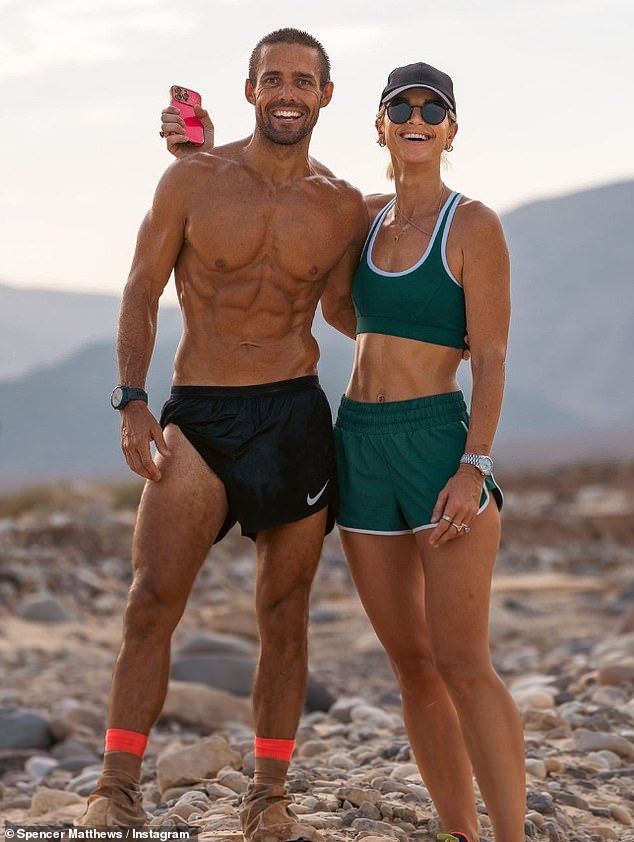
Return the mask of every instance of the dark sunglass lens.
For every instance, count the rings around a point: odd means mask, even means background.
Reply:
[[[423,119],[430,125],[437,125],[443,122],[446,116],[447,110],[440,102],[428,101],[423,106],[421,110]]]
[[[401,101],[400,102],[390,103],[387,107],[387,115],[391,122],[397,124],[403,124],[408,120],[412,112],[411,106],[407,102]]]

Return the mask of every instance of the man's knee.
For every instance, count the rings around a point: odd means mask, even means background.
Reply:
[[[147,576],[136,579],[131,586],[126,604],[124,623],[125,632],[141,636],[147,636],[151,635],[170,636],[182,616],[187,596],[180,593],[177,589],[161,585]]]

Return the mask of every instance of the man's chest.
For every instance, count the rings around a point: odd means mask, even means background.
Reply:
[[[319,280],[338,262],[348,246],[350,230],[332,190],[268,188],[247,182],[200,195],[192,204],[188,214],[185,233],[187,244],[201,262],[212,271],[241,271],[249,267],[261,271],[279,271],[308,280]]]

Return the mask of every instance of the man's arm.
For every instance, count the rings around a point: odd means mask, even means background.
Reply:
[[[124,289],[120,313],[117,343],[117,355],[120,383],[129,386],[144,388],[156,336],[159,300],[169,278],[183,243],[184,215],[182,180],[174,165],[161,179],[151,208],[140,227],[130,273]],[[150,445],[153,440],[158,450],[164,457],[170,455],[160,426],[144,402],[136,400],[129,403],[121,410],[122,428],[122,450],[130,468],[144,478],[159,481],[162,475],[152,458]]]
[[[367,214],[361,195],[355,190],[356,195],[350,203],[350,210],[346,217],[353,234],[351,242],[341,259],[328,275],[328,279],[320,300],[322,312],[325,321],[337,330],[352,339],[356,339],[356,319],[351,295],[352,281],[359,262],[368,227]]]

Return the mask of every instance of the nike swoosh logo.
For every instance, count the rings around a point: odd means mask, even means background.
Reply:
[[[319,492],[318,492],[316,496],[312,497],[308,493],[307,496],[306,501],[309,506],[312,506],[318,501],[325,491],[329,483],[329,479]]]

